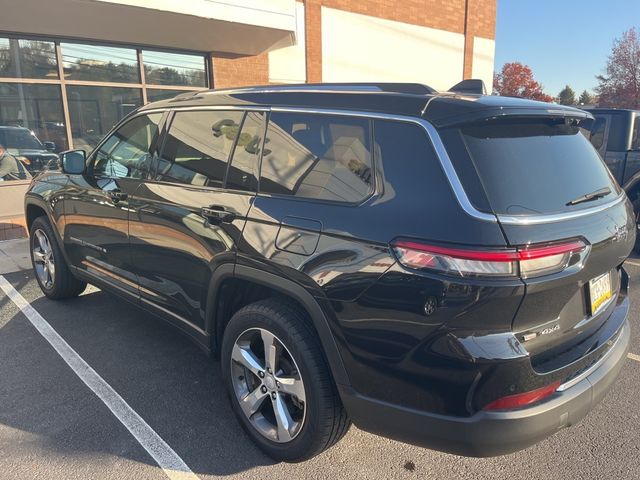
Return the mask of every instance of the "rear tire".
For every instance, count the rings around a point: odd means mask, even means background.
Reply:
[[[35,219],[30,229],[30,252],[32,264],[36,279],[42,291],[49,299],[60,300],[79,296],[85,289],[87,284],[74,276],[71,272],[62,253],[51,225],[45,215]]]
[[[342,404],[317,335],[306,314],[297,307],[274,299],[269,299],[245,306],[233,315],[224,333],[221,352],[222,373],[234,412],[244,429],[259,448],[276,461],[297,462],[311,458],[335,444],[349,429],[350,421]],[[247,403],[252,395],[257,406],[249,408]],[[264,351],[278,352],[270,358]],[[267,350],[266,345],[273,345],[273,350]],[[292,429],[280,428],[288,424]]]

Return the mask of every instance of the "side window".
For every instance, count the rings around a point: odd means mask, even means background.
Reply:
[[[242,126],[233,155],[228,175],[226,187],[232,189],[251,191],[256,191],[258,182],[258,166],[260,155],[260,151],[262,140],[264,133],[264,114],[260,112],[248,112],[245,117]]]
[[[182,111],[176,112],[166,137],[160,159],[156,179],[199,186],[222,187],[229,157],[237,135],[243,112],[237,111],[212,111]]]
[[[372,190],[371,152],[370,137],[370,125],[369,120],[344,116],[317,114],[275,112],[270,117],[265,143],[261,171],[260,192],[290,195],[307,198],[347,202],[356,202],[365,199]]]
[[[634,124],[632,132],[631,150],[637,151],[640,150],[640,140],[639,135],[640,121],[640,117],[636,116],[634,119]]]
[[[591,130],[591,135],[590,140],[595,149],[599,151],[603,145],[604,141],[607,121],[606,117],[596,117],[594,124]],[[602,154],[605,152],[599,152]]]
[[[104,142],[95,154],[95,160],[93,164],[93,172],[96,177],[119,178],[147,178],[150,170],[153,157],[150,151],[158,136],[158,125],[162,117],[162,112],[153,114],[137,116],[122,126]]]

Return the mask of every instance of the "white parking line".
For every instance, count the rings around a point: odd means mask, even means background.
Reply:
[[[629,358],[636,361],[640,362],[640,355],[637,355],[632,353],[628,353],[628,358]]]
[[[39,332],[77,375],[98,397],[127,429],[156,462],[168,477],[172,480],[197,480],[198,478],[172,448],[135,412],[115,390],[76,353],[73,349],[1,274],[0,277],[0,287]]]
[[[635,261],[627,259],[625,262],[625,264],[630,264],[634,266],[640,267],[640,262]]]

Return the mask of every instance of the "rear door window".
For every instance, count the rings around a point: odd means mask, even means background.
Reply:
[[[636,151],[640,150],[640,117],[635,115],[632,133],[631,150]]]
[[[532,120],[526,119],[508,119],[461,127],[442,135],[450,150],[455,150],[453,143],[461,142],[465,147],[480,180],[491,208],[496,214],[531,215],[571,211],[608,202],[620,192],[595,149],[580,131],[579,127],[566,124],[563,119]],[[609,188],[612,192],[603,198],[573,205],[568,204],[574,199],[603,188]],[[473,201],[473,189],[465,187]],[[454,165],[462,161],[451,155]]]
[[[182,183],[197,186],[222,187],[226,172],[229,157],[237,136],[243,115],[241,111],[227,111],[212,110],[208,111],[180,111],[176,112],[166,137],[158,167],[157,179],[174,183]]]
[[[226,188],[253,192],[257,191],[260,151],[265,128],[264,121],[265,114],[261,112],[247,112],[243,121],[239,136],[237,140],[227,178]]]
[[[368,119],[334,115],[276,112],[271,114],[266,136],[261,171],[260,192],[307,198],[352,203],[364,200],[372,191],[372,184],[370,123]]]

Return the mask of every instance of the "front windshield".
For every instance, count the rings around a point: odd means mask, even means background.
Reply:
[[[5,146],[8,149],[32,149],[43,150],[44,148],[36,136],[26,129],[11,128],[7,129],[0,128],[0,144]]]

